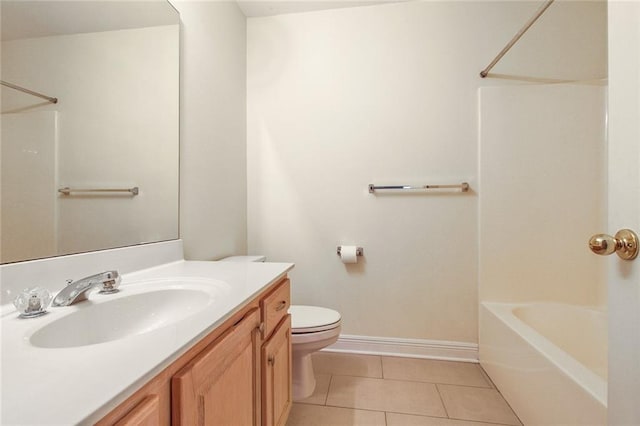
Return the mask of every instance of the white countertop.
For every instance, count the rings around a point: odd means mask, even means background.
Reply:
[[[201,278],[222,281],[227,284],[224,294],[209,307],[182,320],[142,334],[97,344],[70,348],[42,348],[33,346],[28,339],[37,330],[50,323],[79,309],[97,297],[104,298],[109,296],[91,294],[88,301],[67,307],[49,308],[49,314],[33,319],[20,319],[12,305],[2,305],[2,367],[1,424],[6,425],[46,425],[93,424],[109,412],[186,351],[194,344],[236,312],[266,287],[283,277],[295,265],[288,263],[252,263],[179,261],[136,272],[122,275],[121,287],[125,292],[127,284],[132,286],[141,281],[171,278]]]

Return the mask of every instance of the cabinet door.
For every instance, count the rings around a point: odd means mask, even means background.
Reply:
[[[259,418],[256,405],[256,395],[259,390],[257,381],[259,324],[260,316],[258,309],[252,309],[243,319],[233,326],[192,360],[172,378],[172,417],[174,425],[192,426],[196,425],[243,426],[255,425]]]
[[[124,417],[115,424],[115,426],[155,426],[160,424],[160,410],[159,399],[157,395],[150,395],[143,400]]]
[[[262,419],[263,425],[270,426],[285,425],[291,408],[292,400],[292,365],[291,342],[291,315],[286,315],[269,340],[262,345]]]

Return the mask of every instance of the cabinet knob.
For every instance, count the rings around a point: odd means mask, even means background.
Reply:
[[[260,332],[260,333],[264,333],[264,331],[265,327],[264,322],[261,322],[257,328]]]
[[[269,355],[267,359],[268,364],[272,366],[275,364],[275,357],[273,355]]]
[[[276,306],[275,310],[278,311],[279,311],[285,308],[287,303],[286,300],[281,300],[277,306]]]

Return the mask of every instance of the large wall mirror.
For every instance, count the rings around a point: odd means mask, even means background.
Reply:
[[[1,0],[1,90],[0,263],[6,263],[174,239],[178,238],[179,140],[179,15],[166,0],[126,1],[7,1]]]

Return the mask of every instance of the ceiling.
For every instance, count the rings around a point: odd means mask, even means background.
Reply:
[[[388,3],[395,3],[407,0],[338,0],[334,1],[330,0],[294,0],[284,1],[262,0],[236,0],[240,8],[247,17],[257,17],[296,13],[324,10],[343,8],[366,6]]]
[[[175,10],[169,3],[163,0],[101,0],[89,1],[65,0],[61,1],[43,0],[1,0],[1,31],[2,41],[36,37],[81,33],[107,31],[175,24],[179,21]]]
[[[3,41],[27,38],[79,33],[106,31],[161,25],[175,24],[178,20],[174,9],[166,0],[91,0],[87,1],[69,0],[1,0],[1,32]],[[257,17],[344,8],[358,7],[400,2],[408,0],[285,0],[281,1],[265,0],[235,0],[246,17]],[[207,0],[211,1],[226,1],[224,0]]]

